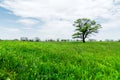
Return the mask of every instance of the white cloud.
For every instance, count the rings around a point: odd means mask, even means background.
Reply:
[[[72,34],[74,30],[74,28],[70,22],[66,21],[60,21],[62,22],[58,21],[53,21],[49,22],[39,29],[37,30],[39,33],[39,37],[41,37],[45,39],[53,39],[62,38],[66,39],[71,38]]]
[[[39,23],[38,22],[37,20],[29,19],[21,19],[17,21],[17,22],[22,24],[26,26],[29,26],[30,27],[35,25]]]
[[[3,27],[0,26],[0,38],[3,39],[12,39],[19,38],[19,34],[21,33],[21,30],[17,28],[13,28]]]
[[[11,32],[16,32],[14,33],[19,32],[20,32],[20,30],[16,28],[10,28],[4,27],[0,27],[0,31],[1,30],[7,33],[8,31]]]
[[[32,20],[28,19],[26,19],[30,17],[39,19],[44,21],[45,23],[39,30],[40,36],[47,38],[68,38],[72,37],[70,36],[73,32],[74,27],[72,25],[74,20],[78,18],[85,17],[93,19],[96,19],[97,17],[101,17],[104,19],[110,20],[109,21],[105,23],[100,23],[103,25],[103,29],[107,30],[111,28],[112,29],[116,27],[117,28],[118,28],[120,23],[119,23],[118,19],[120,18],[120,5],[116,4],[120,1],[119,0],[113,1],[115,0],[4,0],[4,1],[0,3],[0,7],[1,6],[10,10],[14,14],[23,18],[18,21],[19,22],[23,24],[28,26],[30,25],[34,25],[38,23],[39,22]],[[102,33],[106,34],[105,32]],[[111,33],[108,34],[112,34],[112,31]],[[103,34],[100,35],[103,36]],[[106,37],[105,35],[104,37]]]
[[[112,4],[112,0],[94,0],[96,1],[90,0],[73,0],[75,1],[71,0],[43,0],[45,1],[41,0],[3,0],[5,1],[1,4],[0,5],[10,10],[16,15],[23,17],[33,17],[45,19],[54,19],[59,18],[68,19],[72,19],[80,17],[88,17],[93,18],[98,16],[103,15],[108,13],[108,9],[112,9],[113,5]],[[110,15],[109,13],[108,15]]]

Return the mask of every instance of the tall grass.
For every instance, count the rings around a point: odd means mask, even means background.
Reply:
[[[83,44],[85,43],[73,42],[30,42],[10,41],[0,41],[0,80],[4,80],[8,79],[13,80],[120,80],[120,43],[118,42],[94,42],[88,43],[90,42]]]

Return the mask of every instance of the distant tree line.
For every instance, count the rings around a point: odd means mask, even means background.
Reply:
[[[50,39],[42,40],[38,37],[33,38],[35,39],[30,39],[27,37],[22,37],[21,36],[20,41],[24,41],[35,42],[42,42],[40,41],[49,42],[82,42],[82,40],[78,39],[55,39],[57,40],[53,39]],[[90,42],[120,42],[120,40],[115,40],[109,39],[103,40],[89,39],[85,41]],[[16,41],[19,39],[14,39]],[[1,39],[0,38],[0,40],[1,40]]]
[[[30,39],[27,37],[22,37],[19,39],[12,39],[15,41],[22,41],[35,42],[40,42],[44,41],[45,42],[82,42],[82,40],[78,39],[75,40],[71,39],[58,39],[54,40],[54,39],[40,40],[40,38],[38,37],[33,38],[35,39]],[[103,40],[89,39],[88,38],[87,42],[120,42],[120,38],[119,40],[115,40],[109,39]],[[3,40],[1,39],[0,39],[1,42]]]
[[[41,41],[40,38],[36,37],[33,39],[28,39],[28,37],[22,37],[21,36],[20,41],[27,41],[36,42],[40,42]],[[58,39],[56,40],[52,39],[43,40],[46,42],[68,42],[72,40],[69,39],[60,39],[62,40]],[[14,40],[15,40],[15,39],[14,38]]]
[[[28,37],[21,37],[20,40],[23,41],[31,41],[31,42],[35,41],[36,42],[40,42],[41,40],[37,37],[36,37],[33,39],[28,39]]]

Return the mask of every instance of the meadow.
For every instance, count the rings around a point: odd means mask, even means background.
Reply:
[[[89,42],[85,43],[79,42],[34,42],[16,41],[0,41],[0,80],[120,80],[120,42]]]

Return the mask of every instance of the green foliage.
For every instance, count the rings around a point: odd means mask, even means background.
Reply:
[[[93,20],[87,19],[88,18],[84,18],[80,19],[77,19],[74,23],[73,25],[76,27],[75,31],[77,32],[73,34],[73,38],[82,38],[83,42],[85,42],[85,39],[93,33],[98,33],[98,29],[102,28],[101,27],[101,25],[99,24],[95,24],[97,23]]]
[[[120,43],[118,42],[94,42],[83,44],[79,42],[34,42],[6,41],[0,41],[0,80],[120,80]]]

